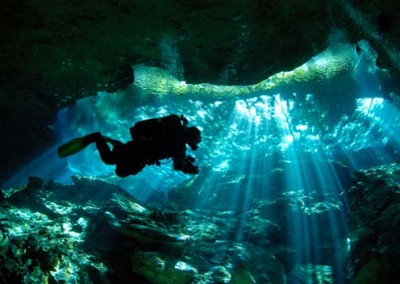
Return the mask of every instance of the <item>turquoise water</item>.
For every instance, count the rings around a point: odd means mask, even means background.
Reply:
[[[26,176],[35,175],[69,184],[72,175],[97,178],[122,187],[133,196],[146,203],[154,200],[154,192],[166,194],[172,190],[188,188],[192,191],[191,203],[184,206],[188,210],[208,210],[209,214],[227,212],[234,212],[238,224],[230,234],[229,239],[242,244],[250,242],[266,249],[277,250],[281,247],[287,247],[296,252],[292,254],[286,251],[289,263],[303,264],[301,269],[314,271],[314,276],[326,279],[335,278],[337,282],[345,282],[346,253],[352,243],[349,238],[346,213],[347,205],[342,193],[351,185],[350,175],[358,170],[399,161],[400,113],[395,101],[389,99],[391,95],[384,90],[376,69],[371,70],[369,65],[358,64],[358,69],[317,84],[313,81],[284,84],[284,79],[279,87],[235,97],[213,96],[213,90],[220,93],[222,89],[204,85],[202,97],[194,91],[183,96],[162,96],[157,94],[173,92],[167,88],[146,93],[146,86],[136,84],[126,91],[110,95],[101,93],[96,96],[79,101],[75,106],[60,111],[55,121],[59,134],[59,143],[96,131],[125,142],[129,140],[129,129],[136,121],[171,114],[184,114],[191,125],[196,126],[202,131],[202,143],[197,151],[188,153],[195,157],[201,173],[195,178],[172,170],[172,163],[164,160],[160,167],[154,166],[147,167],[138,175],[122,179],[115,176],[113,166],[103,165],[94,145],[62,161],[55,156],[57,144],[8,181],[9,185],[26,181]],[[252,223],[254,214],[265,221],[258,234],[254,232],[249,235],[248,228]],[[278,226],[282,235],[264,239],[265,231],[270,226]],[[149,79],[148,84],[153,88],[158,81]],[[140,93],[149,96],[144,100],[138,100]]]

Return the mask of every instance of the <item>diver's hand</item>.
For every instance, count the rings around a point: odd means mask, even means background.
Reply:
[[[180,170],[183,171],[181,172],[188,174],[198,174],[199,171],[197,166],[191,165],[186,167]]]
[[[196,162],[195,161],[196,159],[195,158],[190,156],[186,156],[185,161],[189,162],[190,163]]]
[[[185,128],[188,124],[188,121],[182,114],[180,117],[181,122],[182,120],[182,124]]]
[[[182,173],[191,174],[198,174],[199,171],[197,166],[193,165],[193,163],[195,160],[193,157],[187,156],[177,165],[174,165],[174,169],[177,170],[184,172]]]

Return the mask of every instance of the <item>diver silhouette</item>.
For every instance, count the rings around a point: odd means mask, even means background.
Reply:
[[[201,131],[195,126],[188,127],[188,120],[182,115],[180,116],[173,114],[163,117],[144,120],[136,123],[130,128],[130,132],[132,139],[126,143],[104,136],[99,132],[92,133],[83,137],[75,139],[59,147],[58,152],[59,157],[65,157],[73,154],[81,150],[90,144],[95,143],[98,151],[103,162],[108,165],[116,165],[115,173],[120,177],[125,177],[129,175],[135,175],[141,171],[146,165],[160,165],[160,160],[168,158],[172,158],[173,162],[173,169],[188,174],[198,174],[198,167],[193,164],[195,160],[193,157],[186,155],[186,143],[190,146],[192,150],[197,150],[198,145],[201,141]],[[108,145],[111,144],[112,148]]]

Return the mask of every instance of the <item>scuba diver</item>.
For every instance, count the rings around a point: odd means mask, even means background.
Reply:
[[[67,157],[83,149],[91,143],[95,143],[98,151],[103,162],[108,165],[116,165],[116,174],[120,177],[125,177],[129,175],[135,175],[141,171],[146,165],[160,165],[160,160],[168,158],[172,158],[173,162],[173,169],[188,174],[198,174],[198,167],[193,164],[195,160],[193,157],[186,155],[186,143],[190,146],[192,150],[197,150],[198,145],[201,141],[201,131],[196,127],[188,127],[188,120],[182,115],[180,116],[173,114],[168,116],[140,121],[130,128],[130,132],[132,139],[126,143],[103,136],[99,131],[70,141],[58,148],[58,153],[59,157]],[[111,143],[112,148],[108,147]]]

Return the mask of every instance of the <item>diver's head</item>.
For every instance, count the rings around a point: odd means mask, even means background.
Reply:
[[[201,134],[200,130],[196,127],[189,127],[185,129],[184,137],[185,139],[185,143],[186,143],[190,146],[192,150],[197,150],[198,148],[197,143],[198,145],[201,141]]]

